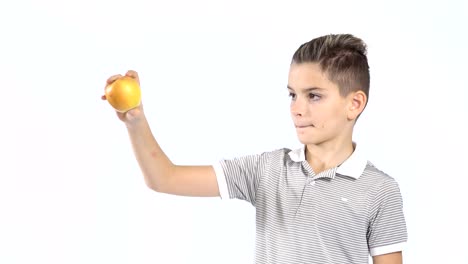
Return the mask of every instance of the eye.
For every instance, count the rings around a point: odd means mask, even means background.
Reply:
[[[322,98],[321,97],[321,96],[317,94],[311,93],[309,93],[309,97],[312,101],[316,101]]]
[[[290,92],[289,95],[289,97],[292,97],[290,98],[294,100],[296,96],[295,94]]]

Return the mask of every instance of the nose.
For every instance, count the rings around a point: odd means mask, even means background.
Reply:
[[[296,98],[296,100],[292,100],[291,103],[291,114],[294,116],[303,116],[306,114],[307,108],[307,102],[304,101],[306,100],[301,100],[300,98]]]

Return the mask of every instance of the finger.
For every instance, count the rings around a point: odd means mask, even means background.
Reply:
[[[136,71],[132,70],[128,70],[126,74],[126,76],[132,77],[134,78],[138,78],[138,73]]]
[[[108,84],[110,84],[121,77],[123,76],[120,74],[116,74],[118,75],[114,75],[108,78],[107,83]]]
[[[139,82],[139,77],[137,72],[133,70],[128,70],[126,74],[126,76],[128,76],[135,79]]]

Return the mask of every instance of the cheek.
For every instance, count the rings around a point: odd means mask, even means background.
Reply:
[[[327,109],[323,109],[322,114],[318,116],[317,117],[316,121],[317,121],[316,125],[317,127],[322,129],[335,131],[339,130],[342,126],[344,120],[346,120],[346,113],[343,112],[341,108],[335,107],[331,107]]]

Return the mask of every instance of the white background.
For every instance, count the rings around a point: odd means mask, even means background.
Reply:
[[[247,202],[214,198],[191,198],[155,193],[147,188],[133,155],[125,127],[116,117],[108,103],[100,100],[106,79],[112,75],[134,69],[140,74],[146,113],[155,136],[172,161],[177,164],[210,164],[218,160],[285,147],[294,148],[299,146],[289,115],[289,100],[286,86],[290,58],[300,44],[327,33],[351,33],[367,41],[371,76],[370,102],[355,129],[355,140],[368,154],[371,161],[398,181],[403,195],[410,241],[404,253],[405,263],[468,263],[467,168],[468,130],[466,126],[468,113],[467,48],[468,3],[460,1],[390,1],[386,3],[349,1],[90,1],[1,1],[0,5],[0,126],[0,263],[234,263],[253,263],[255,235],[254,208]]]

